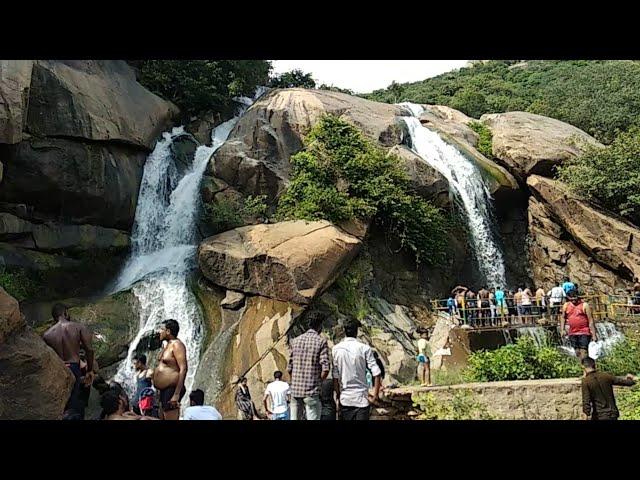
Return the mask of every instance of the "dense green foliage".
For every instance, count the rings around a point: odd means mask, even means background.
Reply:
[[[317,89],[331,91],[348,94],[350,95],[354,95],[354,93],[352,90],[348,89],[341,88],[334,85],[321,84]]]
[[[316,87],[316,82],[312,77],[311,73],[306,73],[299,69],[294,69],[294,70],[273,76],[270,80],[268,86],[272,88],[296,88],[296,87],[312,89]]]
[[[39,287],[32,277],[28,275],[24,270],[19,269],[13,270],[9,270],[2,266],[0,266],[0,286],[6,290],[6,292],[20,302],[32,296]]]
[[[608,61],[491,61],[480,63],[419,82],[400,84],[394,82],[386,89],[374,91],[364,97],[374,100],[392,103],[403,101],[446,105],[459,110],[478,119],[482,114],[510,111],[528,111],[565,121],[593,135],[604,143],[610,143],[619,131],[625,130],[640,121],[640,62],[612,60]]]
[[[354,218],[373,219],[400,241],[401,246],[414,253],[417,261],[432,264],[442,260],[446,247],[445,239],[446,221],[440,210],[414,193],[397,157],[387,153],[367,140],[357,128],[334,116],[326,115],[314,126],[305,139],[305,149],[290,158],[292,169],[290,184],[279,200],[277,219],[327,220],[337,223]]]
[[[205,211],[206,217],[216,234],[225,231],[245,225],[253,218],[262,216],[267,212],[266,195],[260,196],[250,196],[239,201],[229,200],[225,199],[213,202],[205,205]]]
[[[640,374],[640,337],[638,334],[628,333],[623,340],[613,345],[609,351],[601,358],[597,362],[597,368],[601,370],[606,371],[615,375],[623,376],[629,373],[636,374]]]
[[[337,303],[338,312],[361,322],[372,310],[368,300],[366,289],[369,277],[372,275],[372,265],[366,254],[361,253],[355,260],[351,262],[348,269],[336,280],[333,286],[335,292]]]
[[[450,401],[438,401],[431,392],[416,394],[413,398],[414,406],[422,412],[419,418],[423,420],[489,420],[495,418],[488,411],[486,406],[475,400],[471,391],[467,390],[455,391]]]
[[[620,414],[620,420],[640,420],[640,384],[637,384],[633,387],[620,389],[616,394],[617,396],[616,401]]]
[[[577,360],[562,353],[556,348],[549,345],[538,347],[531,337],[524,336],[518,338],[516,343],[504,346],[498,349],[489,351],[485,350],[474,352],[469,356],[465,377],[469,381],[481,381],[486,382],[490,381],[542,379],[570,377],[579,375],[582,370]]]
[[[271,67],[270,62],[261,60],[143,60],[130,62],[138,69],[138,82],[160,96],[175,103],[185,115],[193,115],[205,110],[213,110],[224,113],[230,113],[234,108],[233,96],[252,95],[258,85],[266,85]]]
[[[574,192],[601,205],[605,208],[621,215],[640,225],[640,128],[632,127],[629,131],[621,134],[609,146],[602,148],[591,146],[579,157],[565,161],[558,170],[558,178],[567,184]]]
[[[492,151],[492,132],[487,126],[482,123],[473,121],[467,125],[479,135],[479,139],[478,143],[476,147],[478,151],[488,158],[493,159],[494,157]]]

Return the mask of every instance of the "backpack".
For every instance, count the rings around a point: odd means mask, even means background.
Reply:
[[[153,409],[154,405],[154,398],[155,394],[152,388],[146,387],[148,388],[143,389],[140,395],[140,398],[138,403],[138,407],[140,411],[144,411]]]

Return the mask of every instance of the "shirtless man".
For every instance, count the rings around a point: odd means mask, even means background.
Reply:
[[[490,316],[490,306],[489,299],[490,293],[486,286],[483,286],[478,293],[478,307],[480,308],[479,312],[481,319],[482,326],[486,326],[487,320]]]
[[[158,366],[154,369],[153,382],[154,386],[160,393],[161,420],[178,420],[180,413],[179,403],[186,392],[184,384],[187,372],[187,362],[185,345],[177,337],[179,330],[178,321],[170,319],[163,322],[159,340],[167,342],[159,356]]]
[[[103,394],[101,398],[101,405],[104,415],[104,420],[157,420],[156,418],[145,416],[137,415],[132,412],[127,412],[126,409],[125,403],[116,390],[110,389]]]
[[[95,376],[94,365],[94,352],[91,345],[92,339],[91,333],[86,325],[71,321],[67,307],[59,303],[52,307],[52,317],[57,323],[47,330],[43,335],[43,339],[58,355],[74,375],[75,381],[71,395],[64,411],[70,411],[78,417],[82,417],[84,413],[84,403],[81,397],[81,383],[90,386],[93,382]],[[85,351],[86,361],[86,373],[82,376],[80,365],[81,360],[80,355],[81,348]],[[80,378],[83,377],[84,383]]]

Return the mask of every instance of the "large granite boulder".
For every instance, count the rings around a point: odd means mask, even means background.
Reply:
[[[33,62],[29,60],[0,60],[0,143],[6,143],[11,144],[19,142],[22,138],[22,133],[27,116],[26,114],[27,110]]]
[[[288,221],[272,224],[263,224],[237,228],[206,239],[200,244],[198,251],[198,261],[202,274],[214,284],[233,290],[301,304],[307,304],[326,289],[356,255],[361,245],[361,240],[326,221],[307,222],[303,221]]]
[[[53,61],[35,61],[32,69],[27,126],[29,132],[40,136],[61,137],[73,137],[98,141],[112,141],[132,144],[145,149],[151,149],[160,133],[165,131],[178,111],[177,107],[147,90],[136,81],[134,70],[125,62],[120,60],[57,60]]]
[[[33,248],[43,251],[70,250],[77,251],[84,251],[96,249],[127,249],[130,241],[127,233],[119,230],[88,225],[67,225],[50,222],[42,224],[34,224],[8,213],[0,213],[0,239],[9,242],[16,238],[20,245],[29,248]]]
[[[607,268],[630,280],[635,276],[640,276],[640,244],[637,240],[640,236],[640,229],[625,221],[606,214],[581,200],[560,182],[532,174],[527,180],[527,184],[537,198],[544,202],[552,216],[553,220],[563,227],[577,244],[587,252],[589,256]]]
[[[630,285],[629,281],[622,278],[615,272],[597,262],[590,256],[585,253],[583,249],[553,217],[549,207],[532,196],[529,200],[528,216],[529,224],[529,239],[527,243],[533,283],[535,285],[542,286],[547,291],[553,286],[561,283],[566,275],[583,288],[592,289],[596,292],[614,292],[620,288],[624,289]]]
[[[303,148],[303,137],[323,114],[334,114],[356,125],[369,137],[387,147],[401,143],[401,129],[397,124],[396,117],[403,114],[402,109],[394,105],[379,103],[340,93],[322,90],[295,89],[273,90],[258,100],[242,117],[223,146],[215,154],[209,167],[210,173],[223,180],[246,195],[266,194],[271,201],[278,195],[288,180],[290,172],[289,157]]]
[[[0,201],[29,205],[29,218],[34,220],[61,219],[75,223],[91,223],[113,228],[130,229],[133,222],[146,155],[144,151],[126,146],[108,143],[100,144],[56,138],[33,138],[11,146],[0,146],[0,151],[3,155],[5,164],[4,178],[0,192]]]
[[[491,129],[493,135],[492,146],[493,155],[506,164],[512,173],[522,179],[532,174],[547,176],[553,176],[554,167],[569,159],[579,155],[583,152],[586,145],[602,146],[599,142],[583,131],[571,125],[558,120],[527,112],[507,112],[496,114],[486,114],[481,117],[481,121]]]
[[[45,344],[43,340],[25,325],[16,301],[0,287],[0,420],[52,420],[60,418],[71,391],[74,379],[72,374],[52,349]]]

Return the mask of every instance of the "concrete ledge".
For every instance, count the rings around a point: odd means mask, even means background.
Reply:
[[[446,386],[422,387],[404,387],[385,390],[384,395],[398,411],[406,414],[413,410],[413,401],[422,394],[431,393],[439,402],[450,402],[456,394],[467,391],[471,393],[476,401],[481,404],[497,419],[519,419],[568,420],[581,418],[581,407],[580,378],[567,378],[563,379],[531,380],[471,383]]]

